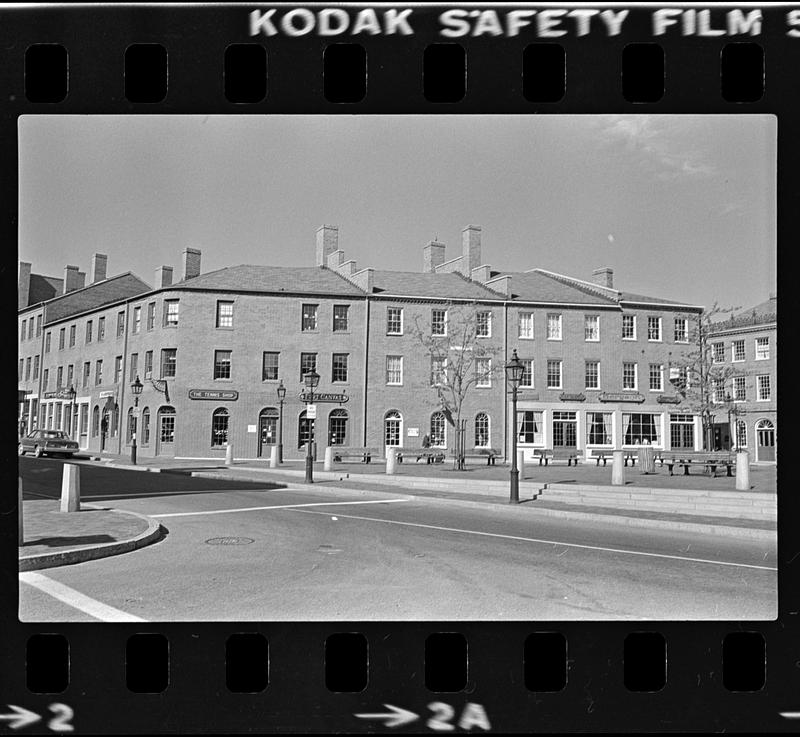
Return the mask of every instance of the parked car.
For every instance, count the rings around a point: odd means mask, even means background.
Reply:
[[[77,442],[70,439],[66,432],[59,430],[38,429],[33,431],[19,441],[18,448],[18,455],[22,456],[27,452],[32,452],[35,457],[40,457],[44,455],[61,455],[65,457],[70,457],[80,449]]]

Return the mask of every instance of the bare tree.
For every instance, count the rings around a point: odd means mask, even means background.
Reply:
[[[679,377],[673,381],[686,402],[686,406],[693,412],[701,415],[703,430],[703,446],[705,450],[713,450],[713,427],[716,413],[724,409],[732,377],[743,375],[741,371],[726,363],[723,354],[722,360],[715,354],[714,335],[720,329],[719,316],[735,312],[738,308],[720,308],[716,302],[712,307],[703,311],[696,319],[689,336],[692,349],[685,355],[679,368]]]
[[[471,391],[481,383],[488,383],[503,369],[498,364],[499,347],[490,343],[491,328],[484,323],[489,310],[481,311],[472,306],[453,306],[449,302],[446,307],[444,325],[416,318],[412,332],[430,361],[431,370],[430,385],[436,396],[446,420],[455,430],[455,441],[453,449],[454,465],[456,469],[464,469],[464,427],[462,419],[462,408]]]

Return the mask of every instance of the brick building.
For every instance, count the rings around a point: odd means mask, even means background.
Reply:
[[[230,442],[238,459],[267,456],[281,426],[285,458],[300,458],[309,433],[318,443],[357,446],[419,446],[425,434],[435,446],[453,448],[454,434],[442,412],[433,383],[446,365],[435,366],[419,340],[419,331],[443,336],[455,330],[459,313],[472,316],[484,358],[477,359],[481,377],[463,403],[466,447],[510,447],[508,390],[502,368],[515,349],[527,367],[516,419],[519,445],[530,458],[537,447],[633,447],[647,441],[659,448],[700,448],[700,419],[686,410],[668,378],[689,348],[690,327],[702,308],[617,290],[611,268],[596,269],[590,282],[539,269],[523,272],[496,271],[482,262],[480,226],[465,227],[458,255],[447,260],[445,244],[433,240],[422,249],[422,272],[359,268],[339,247],[337,227],[321,226],[316,237],[315,267],[233,266],[203,274],[197,249],[184,249],[182,278],[173,282],[170,266],[157,269],[152,287],[131,273],[107,278],[105,256],[94,256],[90,285],[74,266],[66,266],[64,280],[32,275],[29,264],[20,264],[19,333],[20,424],[28,430],[36,426],[63,427],[87,450],[126,453],[129,448],[133,400],[129,385],[138,375],[145,386],[139,399],[138,454],[201,458],[223,457]],[[314,368],[321,376],[318,392],[347,395],[347,403],[318,403],[316,419],[309,419],[300,396],[302,373]],[[287,390],[282,414],[276,390],[281,382]],[[470,350],[454,338],[450,350]],[[74,401],[65,390],[74,386]]]
[[[772,294],[769,299],[749,309],[733,314],[726,320],[714,322],[708,340],[714,364],[728,366],[731,376],[720,386],[714,387],[713,402],[720,408],[714,424],[715,445],[724,449],[735,447],[747,448],[754,462],[776,462],[777,455],[777,298]]]

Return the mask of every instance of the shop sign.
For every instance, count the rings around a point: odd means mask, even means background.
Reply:
[[[598,397],[598,401],[603,402],[618,402],[641,403],[645,402],[645,397],[639,393],[615,393],[603,392]]]
[[[407,430],[407,436],[410,437],[419,437],[419,428],[415,427],[409,427]]]
[[[213,390],[191,389],[188,392],[188,397],[193,400],[221,400],[234,401],[238,399],[238,391],[232,390]]]
[[[657,402],[660,403],[676,404],[680,404],[681,398],[678,396],[659,395],[657,398]]]
[[[106,391],[101,391],[99,394],[99,399],[113,397],[115,396],[115,391],[111,390],[104,390]]]
[[[349,396],[344,393],[315,393],[313,395],[313,401],[323,403],[345,403],[349,400]],[[300,392],[298,396],[302,402],[310,402],[312,396],[310,393]]]
[[[518,389],[518,399],[525,401],[539,401],[539,392],[529,392],[524,389]],[[512,391],[508,391],[507,394],[510,397],[513,393]]]
[[[570,393],[562,392],[559,396],[559,400],[566,402],[583,402],[587,399],[583,393]]]
[[[45,392],[43,395],[44,399],[69,399],[68,389],[62,389],[57,391]],[[113,395],[113,391],[111,394]]]

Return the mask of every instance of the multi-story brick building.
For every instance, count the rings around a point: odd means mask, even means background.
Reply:
[[[759,462],[775,462],[777,445],[777,298],[772,294],[769,299],[749,309],[733,314],[727,319],[713,323],[708,338],[713,364],[725,365],[729,376],[714,388],[712,400],[719,409],[713,428],[715,445],[724,449],[732,447],[747,448],[752,460]]]
[[[445,363],[435,367],[419,335],[453,336],[449,351],[470,350],[453,335],[459,314],[474,318],[480,378],[466,396],[462,410],[466,447],[510,447],[510,411],[504,367],[515,349],[526,366],[516,425],[519,445],[530,457],[536,447],[633,447],[647,441],[660,448],[701,446],[700,420],[684,408],[668,377],[689,349],[690,325],[702,308],[616,290],[611,268],[597,269],[590,282],[538,269],[519,273],[497,271],[481,261],[481,227],[464,228],[459,256],[446,260],[445,245],[434,240],[424,247],[422,272],[361,269],[339,249],[337,227],[325,225],[317,231],[315,267],[234,266],[201,274],[199,250],[185,249],[182,279],[173,283],[171,267],[157,269],[153,288],[131,273],[105,278],[105,257],[96,254],[88,287],[75,267],[67,266],[64,281],[35,276],[21,263],[19,295],[21,425],[66,428],[84,449],[124,453],[130,447],[133,406],[130,384],[138,375],[145,386],[139,400],[139,454],[202,458],[222,457],[229,442],[240,459],[265,456],[281,430],[285,458],[300,458],[310,433],[319,444],[419,446],[425,434],[434,446],[453,448],[454,434],[436,397],[436,372],[451,370]],[[318,404],[316,419],[309,419],[300,395],[302,374],[314,368],[321,376],[317,392],[347,395],[347,403]],[[276,390],[281,383],[288,389],[282,411]],[[49,283],[51,295],[38,288]]]

